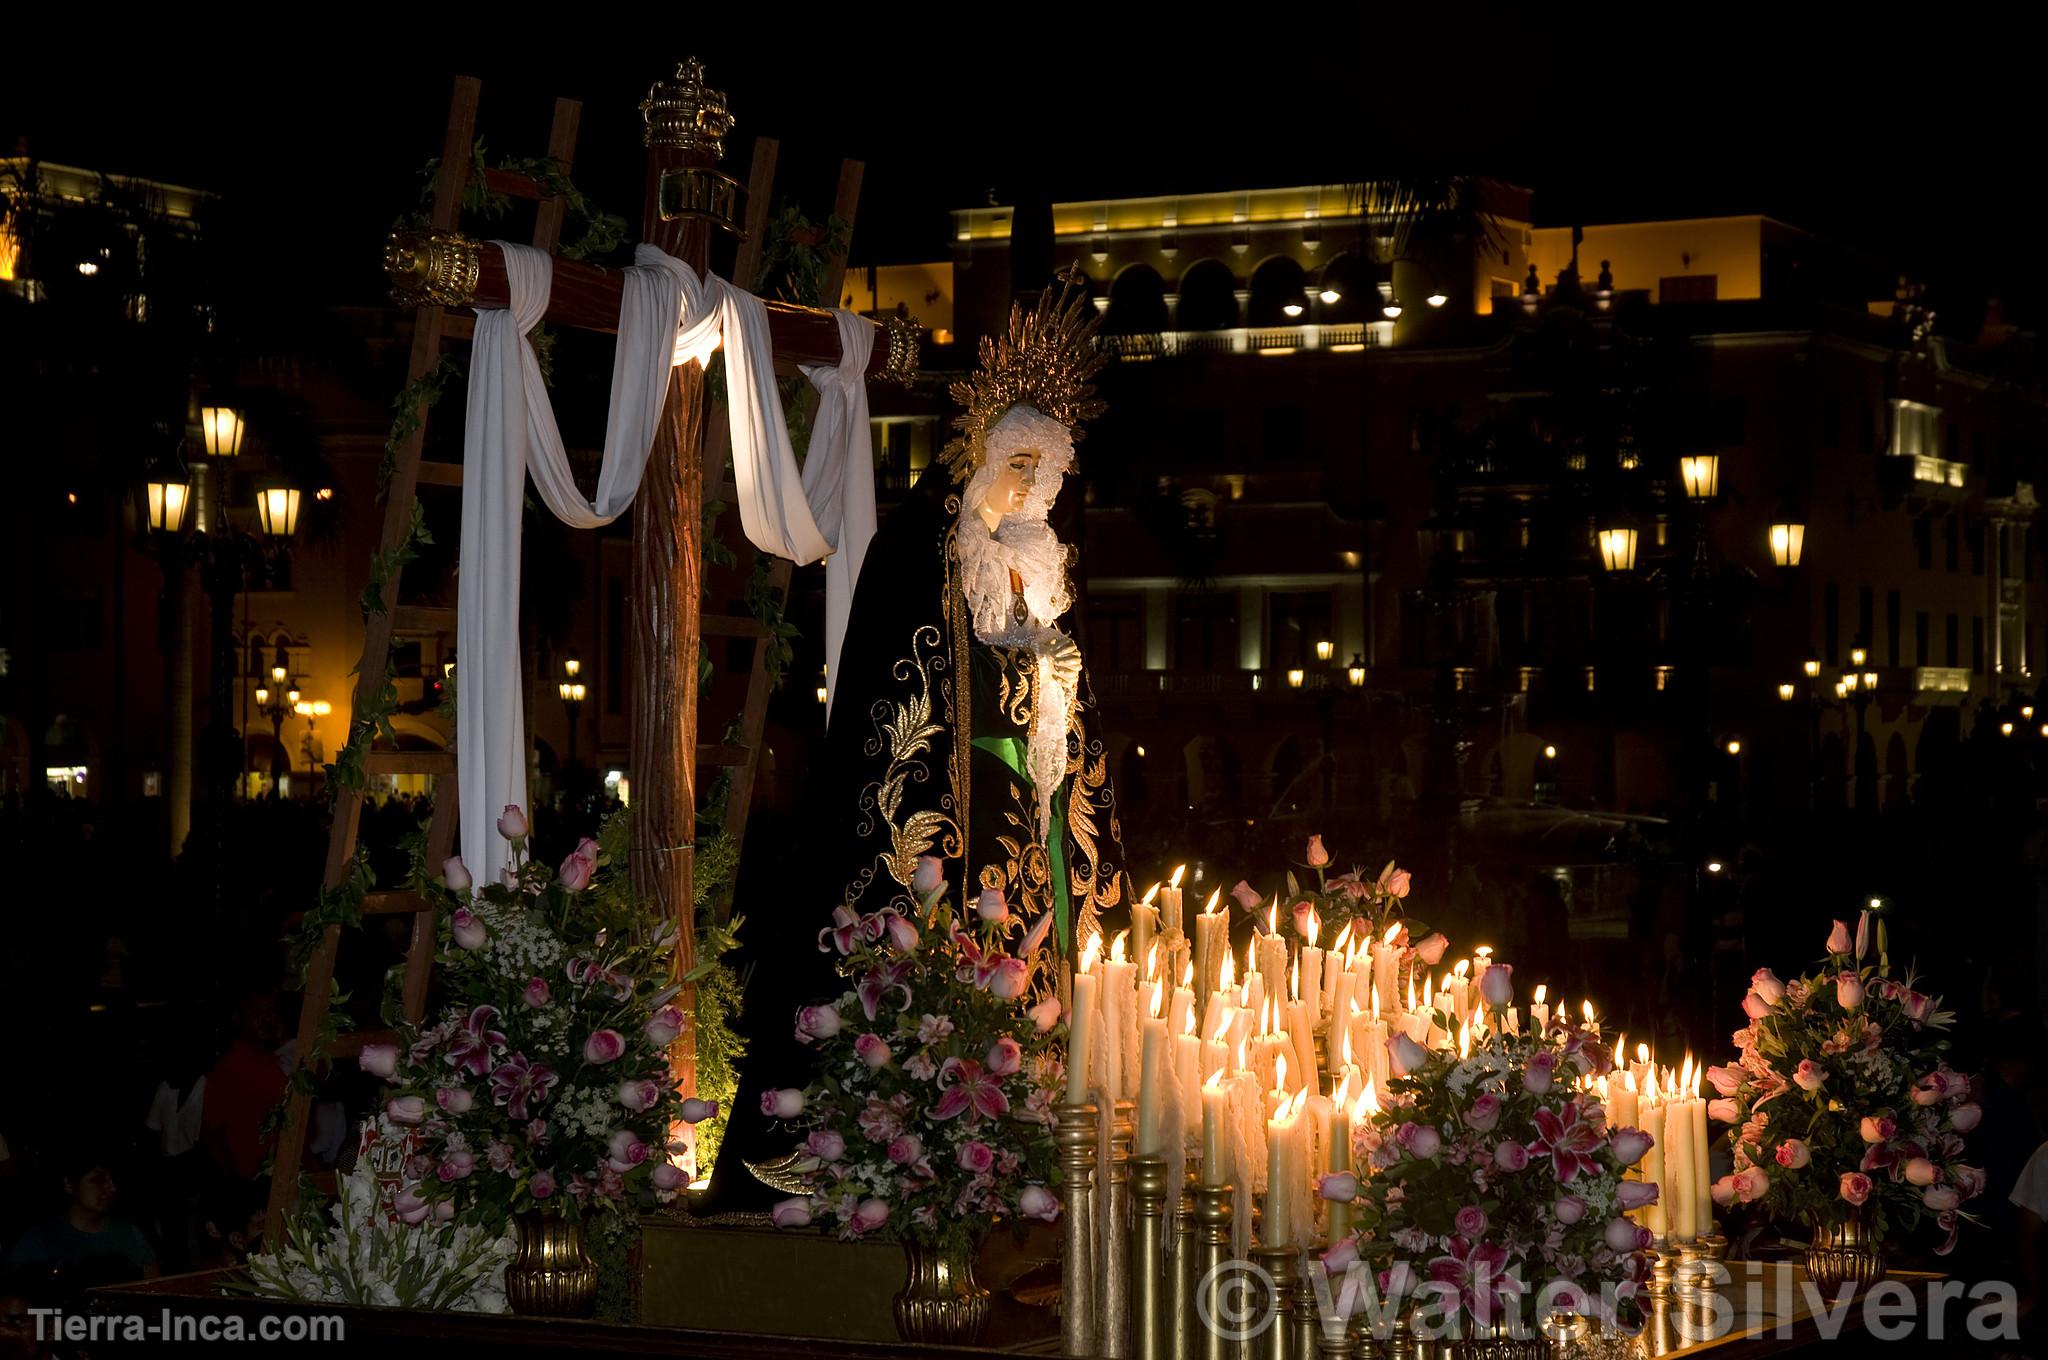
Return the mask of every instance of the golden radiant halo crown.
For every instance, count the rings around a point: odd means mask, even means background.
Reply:
[[[978,372],[951,384],[950,394],[964,409],[953,421],[954,434],[940,453],[956,482],[963,482],[985,461],[987,434],[1012,406],[1028,405],[1070,429],[1075,442],[1083,438],[1082,424],[1106,410],[1091,380],[1107,360],[1093,344],[1101,319],[1094,313],[1078,264],[1058,274],[1059,288],[1047,287],[1030,313],[1013,303],[1007,335],[980,339]]]

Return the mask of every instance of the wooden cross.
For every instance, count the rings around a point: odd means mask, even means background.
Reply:
[[[630,755],[634,811],[631,871],[634,887],[677,927],[677,977],[694,967],[692,868],[696,818],[697,664],[701,634],[704,373],[700,364],[676,366],[633,513],[629,661],[632,695]],[[732,121],[722,92],[705,87],[701,65],[693,58],[653,86],[642,106],[647,152],[642,238],[703,274],[714,226],[736,232],[737,183],[717,170]],[[444,232],[403,233],[387,252],[387,270],[402,301],[491,309],[507,307],[509,296],[501,248]],[[614,332],[618,324],[622,277],[618,271],[556,258],[547,320],[571,328]],[[842,356],[837,324],[829,311],[768,302],[770,337],[777,364],[836,365]],[[911,326],[879,326],[867,373],[907,379],[916,364],[916,331]],[[694,1090],[694,1043],[682,1042],[672,1058],[684,1091]]]

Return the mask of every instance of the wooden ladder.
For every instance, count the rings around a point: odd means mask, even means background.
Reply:
[[[738,848],[743,839],[763,743],[770,692],[768,627],[741,607],[707,610],[701,617],[703,638],[753,640],[751,661],[744,671],[726,668],[731,688],[739,688],[737,739],[698,744],[699,769],[728,769],[733,775],[724,830]],[[400,572],[394,569],[384,587],[382,612],[367,612],[365,644],[354,699],[356,714],[387,673],[394,634],[454,636],[456,615],[451,606],[399,604]],[[320,1047],[341,940],[340,926],[328,926],[307,967],[296,1043],[302,1064],[358,1055],[366,1044],[396,1042],[393,1029],[353,1030]],[[422,461],[428,414],[424,413],[394,454],[379,547],[388,554],[408,539],[420,486],[461,489],[461,464]],[[417,1024],[425,1013],[438,932],[432,902],[412,891],[372,891],[364,899],[362,916],[412,916],[401,992],[404,1021]],[[425,846],[426,863],[438,866],[455,847],[458,801],[455,753],[372,750],[366,757],[367,776],[414,774],[434,779],[433,805]],[[457,77],[435,182],[430,225],[437,230],[456,230],[474,142],[482,82]],[[294,1088],[276,1148],[266,1219],[266,1238],[273,1242],[297,1197],[311,1098]],[[753,145],[746,227],[730,277],[758,285],[779,143],[763,136]],[[409,385],[436,368],[447,346],[470,339],[475,319],[433,305],[418,308],[408,371]],[[337,792],[322,885],[332,890],[346,879],[355,863],[365,792],[343,789]],[[493,168],[485,176],[493,191],[538,202],[533,246],[553,253],[559,243],[565,205],[526,176]],[[708,498],[736,507],[727,421],[711,420],[701,451]],[[581,112],[579,100],[555,101],[547,154],[565,176],[571,171]],[[832,211],[852,228],[864,167],[859,161],[843,161]],[[726,594],[743,598],[755,551],[740,538],[735,508],[725,536],[739,541],[738,567],[706,579],[724,583]],[[835,306],[844,277],[844,254],[831,261],[818,306]],[[774,559],[768,583],[779,600],[786,600],[792,563]],[[700,696],[699,732],[724,734],[730,725],[704,722],[704,699]],[[807,387],[802,398],[813,415],[818,394]]]
[[[399,604],[401,569],[393,569],[384,585],[381,610],[366,611],[366,633],[349,728],[353,735],[367,694],[375,694],[385,682],[394,634],[454,636],[456,613],[451,606]],[[316,1052],[327,1012],[341,939],[341,926],[329,925],[306,968],[296,1050],[303,1065],[358,1055],[366,1044],[395,1042],[398,1032],[386,1029],[351,1030]],[[420,486],[461,488],[461,464],[422,461],[428,414],[424,412],[394,453],[378,549],[389,554],[408,540]],[[454,750],[421,752],[373,750],[366,757],[366,776],[415,775],[433,779],[433,800],[425,847],[426,863],[438,866],[455,848],[459,795]],[[431,225],[438,230],[456,230],[471,163],[482,82],[472,77],[457,77],[434,185]],[[424,1017],[437,938],[434,906],[413,891],[371,891],[363,900],[362,917],[411,915],[411,928],[403,972],[402,1011],[408,1024]],[[266,1219],[266,1240],[276,1243],[284,1217],[297,1197],[311,1097],[296,1087],[290,1094],[273,1161]],[[474,318],[451,315],[440,305],[418,308],[407,374],[409,386],[437,367],[446,348],[473,336]],[[336,793],[322,885],[331,890],[348,878],[356,859],[365,789],[338,789]],[[537,202],[533,246],[553,253],[560,240],[565,205],[527,176],[493,169],[486,177],[492,191]],[[581,116],[580,100],[556,99],[546,152],[565,176],[571,169]]]

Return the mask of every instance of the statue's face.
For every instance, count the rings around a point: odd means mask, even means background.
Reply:
[[[1041,455],[1035,447],[1011,450],[1003,459],[982,507],[984,514],[998,516],[1016,513],[1022,510],[1035,483]]]

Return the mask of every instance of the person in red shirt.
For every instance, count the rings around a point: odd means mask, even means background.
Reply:
[[[245,1184],[260,1176],[275,1139],[262,1134],[262,1126],[285,1093],[288,1079],[276,1051],[283,1040],[283,1027],[274,994],[254,991],[242,998],[235,1011],[235,1034],[226,1051],[206,1075],[201,1121],[201,1140],[214,1167],[224,1179]]]

